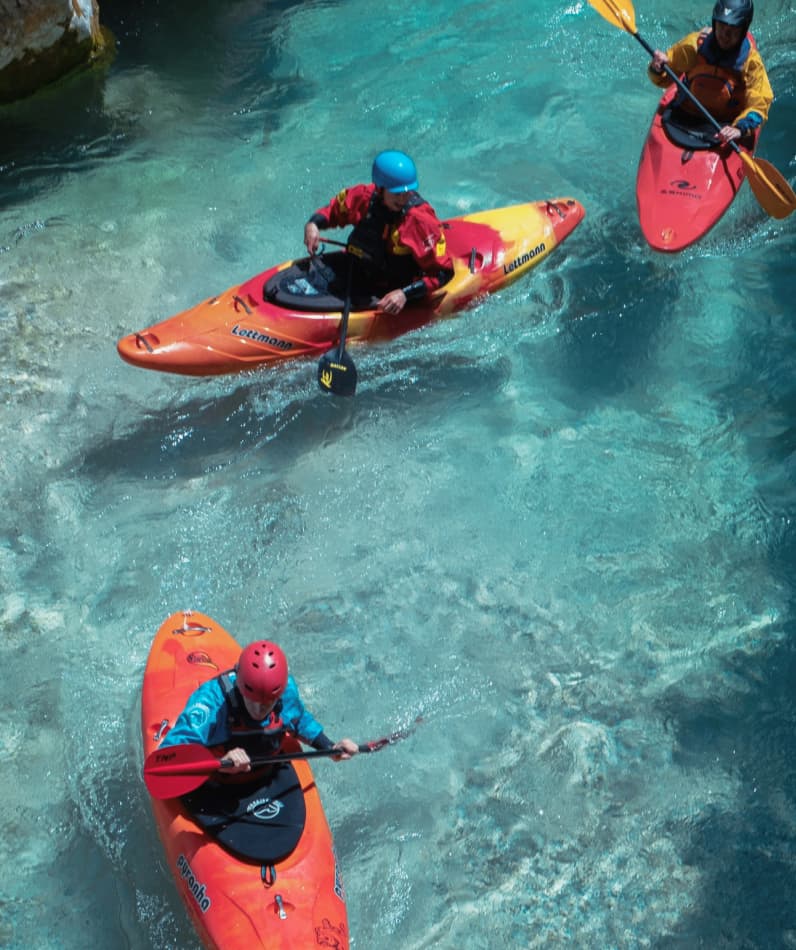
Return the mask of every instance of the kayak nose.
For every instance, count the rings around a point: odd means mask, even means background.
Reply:
[[[160,344],[159,336],[148,330],[130,334],[119,340],[117,344],[117,350],[122,359],[133,365],[146,367],[155,353]]]
[[[553,199],[546,202],[545,209],[553,227],[558,242],[560,242],[573,231],[585,216],[585,210],[582,204],[575,199],[570,197]]]

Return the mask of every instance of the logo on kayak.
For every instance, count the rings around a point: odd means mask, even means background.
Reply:
[[[205,889],[205,885],[198,880],[195,876],[188,861],[182,853],[177,858],[177,867],[190,892],[194,898],[202,913],[206,913],[211,905],[211,900],[207,895]]]
[[[321,927],[315,927],[316,943],[320,946],[333,948],[333,950],[338,950],[348,944],[345,926],[343,923],[335,926],[328,918],[323,918]]]
[[[259,820],[268,821],[277,817],[284,807],[284,803],[280,800],[275,801],[268,798],[253,800],[246,808],[246,812]]]
[[[335,895],[345,904],[345,893],[344,886],[339,866],[336,850],[333,847],[334,869],[334,885],[333,887]]]
[[[259,332],[251,329],[243,328],[236,324],[232,329],[231,333],[236,336],[246,338],[256,342],[268,345],[278,349],[288,350],[294,347],[292,343]]]
[[[693,192],[697,189],[697,185],[683,179],[676,179],[669,182],[670,187],[661,189],[661,194],[678,195],[685,197],[701,200],[702,196],[700,193],[688,193]]]
[[[546,243],[541,243],[530,251],[515,259],[509,264],[503,266],[504,274],[508,275],[533,259],[546,250]]]

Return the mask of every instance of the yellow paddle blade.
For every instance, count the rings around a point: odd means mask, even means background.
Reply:
[[[589,4],[608,21],[632,34],[636,34],[635,13],[632,3],[628,0],[588,0]]]
[[[759,203],[770,216],[779,219],[787,218],[796,208],[796,195],[784,176],[772,165],[765,160],[752,158],[747,152],[740,152],[746,168],[746,174],[751,188]]]

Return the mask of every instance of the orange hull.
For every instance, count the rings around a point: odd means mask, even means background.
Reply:
[[[325,946],[345,950],[349,945],[346,906],[331,834],[308,762],[297,759],[293,764],[302,788],[306,807],[306,824],[295,850],[275,865],[276,875],[270,885],[263,880],[260,864],[241,861],[216,844],[192,819],[178,799],[150,800],[168,863],[180,893],[205,947],[221,950],[250,950]],[[179,715],[189,694],[203,682],[234,666],[241,648],[219,624],[201,613],[188,611],[173,614],[161,626],[152,644],[144,676],[142,700],[142,729],[144,758],[156,749],[163,734]]]
[[[315,313],[280,306],[263,298],[263,286],[275,273],[295,263],[291,261],[272,268],[162,322],[122,338],[116,346],[121,357],[130,364],[144,368],[188,375],[214,375],[235,372],[296,357],[319,357],[338,342],[341,312]],[[445,221],[447,246],[454,262],[454,277],[426,304],[407,307],[398,316],[388,316],[371,309],[350,312],[347,343],[387,340],[466,308],[487,295],[526,275],[562,242],[584,218],[584,208],[572,198],[533,202],[473,214]]]

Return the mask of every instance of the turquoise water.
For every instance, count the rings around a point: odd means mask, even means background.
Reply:
[[[374,756],[316,770],[344,873],[354,948],[546,947],[796,947],[796,727],[793,589],[796,501],[794,222],[767,219],[747,187],[712,235],[677,258],[654,255],[639,236],[634,207],[634,169],[656,96],[644,77],[644,50],[583,5],[350,3],[213,4],[102,5],[120,46],[113,67],[0,111],[0,338],[5,500],[0,519],[0,721],[2,849],[0,944],[12,948],[193,948],[197,941],[164,866],[140,776],[138,694],[151,636],[168,613],[192,606],[213,615],[244,643],[264,633],[284,644],[307,702],[333,737],[374,738],[424,717],[413,737]],[[569,194],[587,206],[587,220],[533,275],[463,316],[355,355],[361,383],[352,402],[323,397],[311,363],[207,381],[148,374],[120,362],[116,339],[300,252],[304,219],[342,185],[363,179],[376,149],[404,147],[418,159],[422,190],[441,215]],[[756,30],[778,98],[759,152],[793,181],[796,29],[786,4],[760,11]],[[693,5],[678,0],[662,17],[652,5],[635,8],[641,34],[659,46],[696,25]]]

